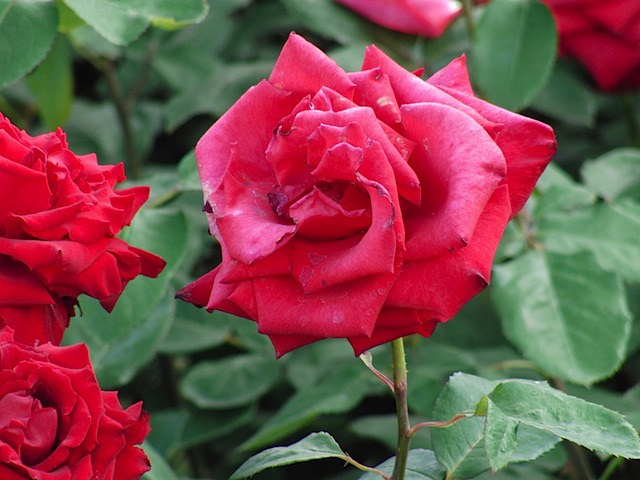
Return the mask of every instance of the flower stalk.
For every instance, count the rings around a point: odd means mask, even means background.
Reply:
[[[393,382],[397,416],[398,432],[396,454],[396,458],[392,475],[391,480],[404,480],[411,436],[411,428],[408,411],[407,390],[407,369],[403,339],[399,338],[391,342],[393,370]]]

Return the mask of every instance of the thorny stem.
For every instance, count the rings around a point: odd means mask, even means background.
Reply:
[[[120,123],[125,144],[127,163],[129,176],[133,179],[137,179],[141,178],[142,172],[140,157],[135,144],[135,140],[130,119],[130,109],[120,87],[113,62],[110,60],[106,60],[100,63],[101,70],[105,76],[108,88],[115,105]]]
[[[633,102],[633,98],[629,95],[622,95],[621,98],[625,119],[628,127],[631,146],[632,145],[637,147],[640,146],[640,127],[636,119],[634,109]]]
[[[473,41],[475,34],[475,22],[473,16],[473,0],[462,0],[463,6],[463,13],[464,19],[467,29],[470,40]]]
[[[601,475],[598,480],[609,480],[619,467],[624,463],[625,459],[622,457],[614,457],[609,462],[603,473]]]
[[[396,456],[393,473],[390,480],[404,480],[411,436],[410,435],[411,427],[409,418],[407,396],[407,368],[403,340],[404,339],[400,338],[391,342],[392,353],[394,394],[396,406],[398,429]]]

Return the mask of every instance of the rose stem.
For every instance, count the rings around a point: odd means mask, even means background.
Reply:
[[[130,111],[119,84],[113,62],[109,59],[101,63],[101,70],[105,77],[109,92],[115,105],[124,139],[127,157],[128,176],[133,179],[139,179],[142,175],[142,171],[140,157],[135,142],[133,130],[130,119]]]
[[[462,0],[463,4],[463,14],[468,33],[470,40],[473,41],[475,34],[475,25],[473,15],[473,0]]]
[[[409,418],[407,398],[407,368],[403,340],[404,339],[400,338],[391,342],[392,353],[393,375],[394,393],[396,405],[398,428],[398,435],[395,464],[391,479],[394,480],[404,480],[409,449],[410,437],[410,432],[411,428]]]

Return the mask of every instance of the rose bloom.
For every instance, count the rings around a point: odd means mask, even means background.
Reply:
[[[362,71],[347,74],[323,53],[299,36],[292,34],[284,47],[269,78],[249,90],[209,130],[197,144],[196,153],[210,229],[220,244],[223,263],[178,293],[178,297],[211,310],[221,310],[256,321],[260,332],[269,336],[279,356],[297,347],[328,337],[347,337],[357,354],[376,345],[413,333],[429,336],[438,323],[451,318],[468,300],[488,285],[493,256],[508,221],[523,207],[536,181],[555,151],[555,139],[551,127],[491,105],[473,96],[463,56],[425,82],[392,61],[375,46],[367,47]]]
[[[12,329],[6,328],[0,331],[0,477],[4,480],[135,480],[151,468],[144,452],[134,445],[142,443],[150,430],[148,414],[139,402],[123,410],[115,391],[101,391],[91,366],[88,351],[84,344],[60,348],[49,343],[36,347],[14,342]]]
[[[371,21],[386,28],[404,33],[420,35],[427,37],[437,37],[441,35],[453,19],[459,15],[462,10],[461,3],[457,0],[334,0],[351,9]]]
[[[636,0],[542,0],[551,10],[555,18],[560,37],[560,47],[561,53],[574,57],[583,64],[600,88],[604,90],[613,90],[633,88],[640,86],[640,3]]]
[[[0,327],[8,325],[14,329],[16,341],[34,344],[50,341],[59,344],[77,302],[77,297],[83,293],[99,299],[104,308],[110,312],[128,282],[140,274],[155,277],[161,272],[165,263],[160,257],[134,247],[115,237],[130,221],[149,195],[149,187],[136,187],[115,191],[114,186],[125,179],[123,165],[98,166],[95,154],[79,156],[69,150],[62,130],[33,137],[12,125],[9,120],[0,114]]]

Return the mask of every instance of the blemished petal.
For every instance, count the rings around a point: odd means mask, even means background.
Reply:
[[[370,337],[350,337],[348,340],[354,350],[355,355],[358,356],[365,351],[377,346],[399,338],[415,334],[418,334],[424,337],[429,337],[440,322],[438,318],[428,312],[421,312],[417,310],[408,308],[389,308],[385,307],[380,314],[374,330]]]
[[[374,182],[365,181],[360,180],[370,197],[371,207],[371,224],[364,235],[354,235],[340,240],[330,241],[320,241],[297,239],[294,245],[294,254],[292,260],[292,274],[299,282],[305,292],[310,293],[324,288],[371,275],[393,271],[398,252],[398,234],[394,223],[396,219],[396,210],[391,197],[384,187]]]
[[[347,98],[351,98],[354,86],[343,69],[339,67],[336,63],[317,47],[295,33],[291,33],[283,47],[269,78],[269,82],[276,87],[301,95],[314,94],[323,87],[329,87]]]
[[[274,347],[276,358],[280,358],[287,353],[303,346],[325,339],[324,337],[318,337],[299,335],[278,335],[272,334],[268,336]]]
[[[392,127],[401,122],[401,116],[400,109],[388,76],[382,72],[379,68],[369,70],[349,73],[349,76],[356,86],[354,94],[354,102],[358,105],[371,107],[375,112],[377,117],[387,124]]]
[[[541,122],[503,109],[477,98],[446,87],[439,87],[472,107],[487,120],[503,125],[495,138],[496,143],[503,153],[507,167],[507,172],[501,183],[509,186],[510,199],[512,207],[511,219],[521,210],[532,192],[539,177],[555,154],[557,144],[554,133],[551,127]]]
[[[449,88],[458,91],[467,95],[474,95],[470,81],[466,64],[466,57],[463,53],[463,55],[453,60],[446,66],[431,76],[427,81],[430,84]]]
[[[486,119],[472,108],[429,82],[423,80],[402,67],[374,45],[366,47],[363,65],[363,69],[369,69],[378,68],[388,76],[397,100],[400,105],[418,103],[432,102],[453,107],[465,113],[474,119],[488,131],[495,128],[495,124]],[[411,140],[416,140],[410,137]]]
[[[331,337],[340,338],[353,335],[371,335],[378,315],[383,306],[387,295],[397,276],[395,272],[368,276],[351,282],[306,294],[297,280],[290,276],[282,276],[259,278],[252,281],[258,315],[258,332],[269,335],[278,335],[309,336],[326,338]]]
[[[427,258],[464,247],[468,243],[487,202],[505,174],[505,162],[502,153],[485,130],[466,114],[449,106],[430,103],[403,105],[403,125],[413,138],[421,138],[421,143],[414,151],[410,166],[417,172],[423,189],[426,193],[420,206],[407,205],[404,209],[407,249],[406,260]]]
[[[219,191],[231,157],[231,150],[235,148],[238,159],[246,166],[244,171],[254,179],[266,179],[273,176],[272,168],[265,158],[265,151],[274,134],[274,130],[282,118],[289,114],[301,99],[289,92],[276,88],[264,80],[250,89],[217,121],[209,129],[198,142],[195,148],[195,153],[205,200],[209,202],[214,211],[225,212],[224,191]]]
[[[315,187],[309,193],[290,206],[289,215],[296,223],[298,235],[317,240],[328,240],[345,238],[366,230],[371,225],[371,214],[368,209],[346,210],[337,202]]]
[[[507,186],[501,186],[495,192],[487,204],[466,247],[453,252],[447,252],[435,257],[413,262],[405,263],[398,279],[388,296],[386,306],[430,311],[437,317],[445,321],[453,317],[463,305],[487,286],[490,280],[491,267],[494,255],[509,219],[511,210]]]

